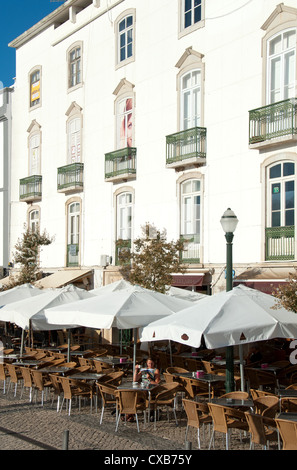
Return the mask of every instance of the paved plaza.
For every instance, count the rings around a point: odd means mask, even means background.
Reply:
[[[119,431],[115,433],[115,415],[111,414],[111,409],[106,409],[102,425],[99,424],[101,408],[96,411],[93,407],[92,414],[88,403],[82,406],[80,411],[77,405],[73,404],[70,417],[64,407],[62,412],[57,412],[57,402],[52,403],[49,397],[42,407],[39,394],[37,402],[29,403],[29,394],[25,391],[21,400],[19,389],[15,398],[12,389],[7,397],[0,388],[0,450],[63,450],[66,441],[68,450],[95,451],[128,451],[134,455],[139,451],[145,451],[154,453],[167,451],[172,453],[190,450],[194,451],[198,450],[196,430],[190,430],[188,436],[188,443],[185,445],[186,416],[184,412],[178,411],[179,425],[176,426],[172,413],[168,422],[166,410],[162,412],[154,430],[154,423],[148,422],[144,428],[143,414],[140,415],[140,433],[137,432],[136,423],[128,423],[120,422]],[[249,436],[241,436],[236,432],[232,432],[231,449],[236,450],[249,450]],[[215,449],[225,449],[225,435],[216,432]],[[207,427],[204,433],[201,429],[201,449],[208,449],[209,439],[209,431]]]

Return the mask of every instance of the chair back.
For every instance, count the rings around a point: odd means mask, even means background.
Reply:
[[[70,379],[66,377],[60,377],[60,383],[61,383],[64,395],[64,398],[67,399],[71,400],[72,399],[72,395],[71,384]]]
[[[296,413],[297,411],[297,398],[283,398],[281,401],[281,411],[286,412],[292,412]]]
[[[118,391],[116,387],[117,386],[107,384],[107,385],[100,383],[96,382],[96,384],[98,388],[104,405],[108,403],[116,403],[116,399],[118,395]]]
[[[254,400],[261,397],[268,396],[275,396],[275,394],[266,391],[250,388],[249,392],[253,400]]]
[[[122,383],[122,379],[124,375],[124,372],[122,371],[117,371],[119,372],[114,372],[108,373],[106,377],[107,377],[107,383],[109,383],[113,385],[119,385]]]
[[[7,369],[10,377],[10,381],[13,383],[17,383],[18,382],[18,378],[17,373],[18,368],[12,364],[6,364]]]
[[[257,414],[248,412],[245,412],[245,416],[249,427],[249,431],[251,434],[251,441],[254,443],[259,444],[265,446],[267,441],[266,435],[265,434],[265,430],[263,422],[263,418],[261,414]]]
[[[137,406],[138,391],[134,390],[118,390],[118,399],[119,409],[121,414],[135,414],[137,413],[137,409],[136,404]]]
[[[199,411],[198,402],[193,401],[193,400],[186,399],[182,399],[183,406],[187,417],[187,422],[188,426],[193,426],[191,427],[199,428],[200,426],[200,415]]]
[[[190,372],[186,369],[181,367],[168,367],[166,370],[166,372],[170,374],[181,373],[185,373]]]
[[[227,425],[225,413],[225,410],[223,406],[210,403],[208,403],[209,410],[213,421],[213,430],[216,431],[221,432],[226,434],[228,430]]]
[[[249,399],[249,394],[248,392],[240,391],[236,391],[232,392],[226,393],[223,395],[222,394],[220,398],[229,398],[234,399],[245,400]]]
[[[6,378],[6,374],[5,365],[4,363],[0,363],[0,380],[4,380],[5,382]]]
[[[276,414],[279,409],[279,401],[278,397],[274,396],[263,396],[265,397],[261,397],[254,400],[254,410],[256,414],[260,414],[267,417],[274,418]]]
[[[38,389],[38,390],[43,391],[44,389],[44,384],[43,379],[42,372],[38,370],[33,370],[32,368],[31,372],[32,374],[32,378],[35,385]]]
[[[33,382],[30,368],[26,367],[21,367],[20,369],[24,382],[24,387],[29,387],[30,389],[33,385]]]
[[[285,450],[297,450],[297,423],[293,421],[281,419],[275,419],[275,420],[283,445],[282,449]]]
[[[53,374],[49,374],[49,377],[53,387],[55,394],[59,394],[58,395],[63,392],[63,388],[61,383],[60,378],[59,376]]]

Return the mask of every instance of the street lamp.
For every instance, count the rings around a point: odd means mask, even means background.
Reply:
[[[238,219],[232,210],[229,207],[224,213],[220,221],[223,229],[225,233],[226,243],[226,291],[229,291],[233,289],[233,277],[232,244],[234,233],[238,223]],[[226,349],[226,392],[228,393],[234,390],[234,366],[233,347],[229,345]]]

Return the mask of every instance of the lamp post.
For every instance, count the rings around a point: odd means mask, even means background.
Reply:
[[[238,223],[238,219],[232,210],[229,207],[224,213],[220,221],[223,229],[225,233],[226,243],[226,291],[229,291],[233,289],[233,268],[232,251],[233,245],[232,245],[234,233]],[[228,393],[234,390],[234,366],[233,347],[229,345],[226,349],[226,392]]]

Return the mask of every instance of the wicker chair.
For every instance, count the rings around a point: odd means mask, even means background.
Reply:
[[[255,414],[260,414],[263,416],[271,418],[275,418],[276,414],[279,410],[279,401],[278,397],[274,396],[264,396],[253,400],[254,404],[254,410]]]
[[[176,406],[177,394],[181,389],[181,384],[178,382],[173,382],[171,383],[159,384],[153,392],[150,399],[150,403],[147,402],[147,407],[149,403],[151,409],[154,410],[154,425],[156,428],[157,411],[161,408],[165,406],[167,410],[168,419],[169,421],[169,409],[171,408],[173,412],[175,418],[176,426],[178,423],[176,413]]]
[[[0,363],[0,380],[3,381],[3,394],[7,393],[6,392],[6,384],[7,378],[8,380],[10,376],[8,372],[5,364],[4,363]]]
[[[48,379],[46,374],[44,374],[39,370],[32,369],[31,372],[34,386],[36,390],[41,392],[41,405],[43,406],[44,402],[44,398],[45,392],[46,392],[50,389],[52,385],[50,380]]]
[[[143,392],[135,390],[118,390],[117,401],[118,399],[118,405],[119,409],[117,418],[115,430],[117,433],[121,415],[125,415],[125,422],[127,415],[134,415],[135,417],[138,432],[140,431],[139,427],[138,416],[137,411],[144,411],[144,422],[145,420],[145,414],[147,406],[146,405],[146,401],[142,399],[143,397]]]
[[[117,387],[113,385],[96,382],[101,398],[102,406],[101,410],[100,425],[102,424],[105,408],[110,405],[112,406],[114,410],[113,410],[116,414],[116,420],[117,418],[117,410],[118,412],[117,400],[118,394]]]
[[[79,411],[81,407],[81,398],[89,398],[91,406],[90,407],[91,413],[92,411],[93,388],[84,382],[76,380],[71,379],[71,377],[60,377],[60,381],[63,389],[63,398],[61,408],[62,411],[64,401],[66,400],[66,409],[68,401],[68,415],[70,416],[71,413],[72,401],[73,398],[79,398]]]
[[[21,373],[20,368],[12,364],[8,364],[7,362],[6,367],[10,378],[9,383],[8,393],[9,392],[11,384],[14,384],[15,386],[14,396],[16,396],[17,390],[18,385],[23,383],[23,378]]]
[[[245,412],[246,419],[249,427],[249,431],[251,436],[250,441],[250,449],[254,448],[254,444],[258,444],[262,446],[265,450],[269,448],[269,442],[275,442],[279,443],[278,433],[277,433],[275,421],[272,419],[268,419],[263,416],[262,415],[248,412]]]
[[[226,438],[226,449],[229,450],[229,431],[232,429],[237,429],[245,431],[248,431],[248,425],[245,418],[244,412],[228,407],[211,403],[208,403],[208,405],[213,422],[213,427],[212,434],[209,445],[209,450],[213,441],[213,445],[214,443],[215,432],[220,432],[225,434]]]
[[[184,410],[185,410],[187,418],[187,424],[185,436],[185,442],[187,441],[188,431],[190,427],[197,429],[198,446],[200,450],[201,448],[200,431],[200,427],[204,426],[207,424],[212,424],[212,419],[209,413],[208,404],[186,399],[182,400]]]
[[[282,419],[277,419],[276,417],[275,421],[282,441],[282,450],[297,450],[297,423],[293,421]]]

